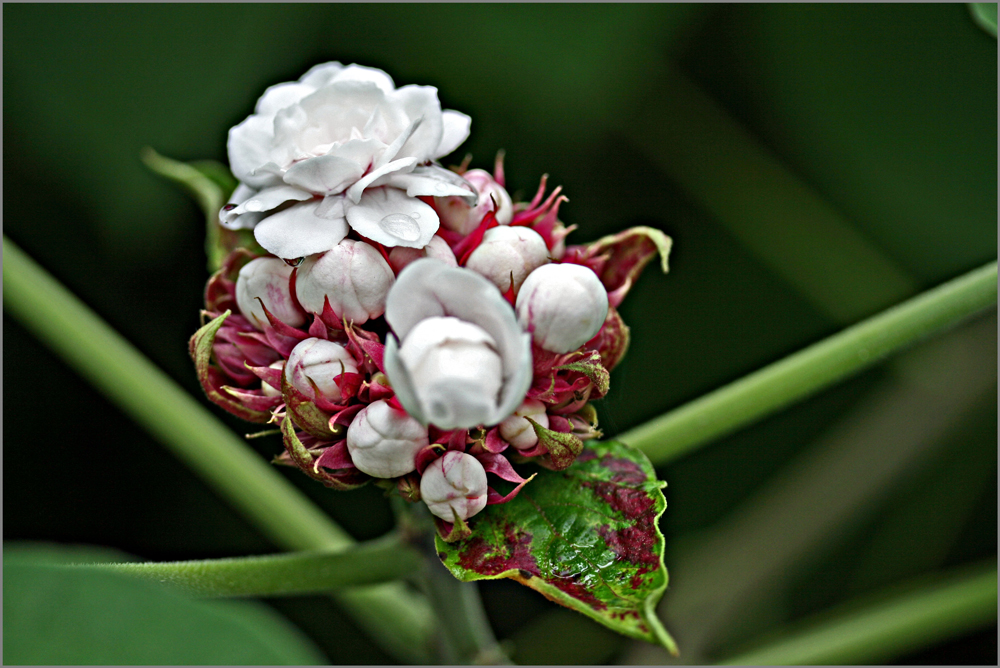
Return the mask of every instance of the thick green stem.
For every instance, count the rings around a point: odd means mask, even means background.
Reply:
[[[995,303],[997,299],[997,262],[992,262],[861,322],[807,348],[620,435],[618,439],[644,451],[655,465],[665,464],[712,440],[736,430],[876,363],[891,353],[898,351],[922,338],[949,328]]]
[[[3,261],[4,307],[81,375],[166,446],[279,546],[293,550],[339,550],[353,545],[353,539],[201,405],[4,236]],[[418,662],[427,659],[425,651],[433,628],[433,617],[426,602],[397,582],[343,592],[336,596],[371,634],[401,658]]]
[[[421,554],[402,542],[397,535],[362,544],[339,552],[313,551],[250,557],[176,562],[91,564],[71,567],[108,570],[176,586],[200,596],[270,596],[313,593],[338,590],[348,587],[386,582],[408,576],[421,568]]]
[[[826,620],[758,649],[727,659],[723,664],[744,665],[795,665],[877,663],[984,626],[997,618],[997,574],[996,563],[980,566],[971,573],[950,576],[934,583],[884,601],[859,608],[859,604],[847,604],[851,611],[833,615]]]

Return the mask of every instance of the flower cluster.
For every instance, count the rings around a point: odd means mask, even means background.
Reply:
[[[450,538],[468,530],[465,521],[488,505],[511,500],[527,482],[511,465],[531,461],[555,471],[570,466],[586,440],[600,435],[591,401],[608,392],[609,373],[626,352],[629,331],[616,310],[642,268],[659,253],[665,266],[670,240],[656,229],[634,228],[587,245],[566,246],[567,227],[557,218],[563,198],[558,187],[548,195],[544,177],[531,202],[514,203],[506,190],[502,157],[492,173],[477,169],[446,169],[434,162],[459,146],[469,134],[470,118],[441,108],[434,87],[395,86],[389,76],[377,69],[328,63],[311,69],[300,81],[270,87],[257,103],[255,113],[229,132],[230,167],[241,183],[220,213],[221,226],[250,229],[265,253],[236,248],[206,286],[206,315],[214,319],[191,342],[204,391],[221,407],[251,422],[280,422],[286,451],[276,461],[293,465],[332,488],[351,489],[374,479],[413,501],[422,500]],[[487,473],[515,484],[506,496],[493,489]]]

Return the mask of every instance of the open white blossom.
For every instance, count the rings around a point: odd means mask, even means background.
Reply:
[[[401,271],[386,301],[386,319],[395,334],[387,337],[384,360],[386,373],[399,400],[406,410],[423,424],[433,424],[443,430],[497,424],[514,411],[524,398],[532,379],[530,337],[521,330],[510,306],[491,282],[469,270],[450,266],[437,260],[423,258],[415,261]]]
[[[460,196],[475,202],[476,193],[461,177],[430,162],[452,152],[469,136],[470,117],[452,110],[442,110],[434,87],[410,85],[396,88],[390,76],[378,69],[332,62],[311,68],[299,81],[271,86],[257,102],[254,114],[230,130],[228,146],[231,169],[241,184],[219,216],[221,223],[231,228],[253,228],[260,245],[281,258],[295,258],[328,250],[345,236],[349,225],[368,238],[388,246],[424,247],[440,224],[433,209],[416,198],[422,196]]]
[[[524,329],[532,334],[535,343],[540,347],[551,352],[564,353],[577,349],[596,335],[606,318],[609,306],[607,291],[595,273],[585,266],[567,263],[544,265],[534,270],[523,283],[515,305],[519,322]]]
[[[392,407],[382,399],[368,405],[355,416],[347,432],[346,444],[354,464],[360,471],[377,478],[392,478],[404,475],[416,469],[415,458],[417,452],[429,444],[427,428],[405,412]]]
[[[384,313],[387,294],[394,281],[394,275],[390,266],[376,249],[367,243],[345,239],[324,253],[310,256],[300,264],[296,278],[296,295],[302,307],[311,313],[322,314],[327,299],[333,311],[339,317],[361,324]]]
[[[486,277],[504,292],[511,288],[511,280],[513,276],[513,289],[516,294],[529,274],[537,268],[549,262],[549,252],[544,240],[537,232],[526,227],[497,226],[486,231],[480,245],[471,253],[466,262],[466,267]]]
[[[269,323],[264,312],[264,306],[273,315],[290,326],[297,327],[305,323],[307,317],[295,304],[290,291],[289,279],[293,269],[281,260],[273,257],[261,257],[250,261],[240,269],[236,282],[235,293],[237,304],[242,314],[258,329],[263,330]]]
[[[289,383],[307,397],[315,399],[317,389],[323,397],[332,401],[339,401],[343,397],[335,379],[343,373],[358,373],[357,361],[345,348],[337,343],[318,338],[307,338],[296,345],[292,350],[285,366],[284,373]]]
[[[481,463],[472,456],[463,452],[449,451],[439,458],[430,463],[423,473],[420,485],[421,497],[432,514],[448,522],[454,522],[456,513],[460,519],[465,520],[480,512],[487,505],[488,483],[485,470]]]

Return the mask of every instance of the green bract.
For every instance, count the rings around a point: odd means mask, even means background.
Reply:
[[[618,442],[588,443],[573,465],[561,472],[546,472],[527,485],[516,498],[504,504],[488,506],[471,524],[472,532],[467,539],[449,544],[437,537],[437,549],[444,564],[460,581],[511,578],[536,590],[553,601],[580,612],[627,636],[660,643],[676,654],[676,646],[655,616],[655,607],[667,587],[668,576],[663,561],[664,539],[656,523],[666,507],[662,487],[649,460],[640,452]]]

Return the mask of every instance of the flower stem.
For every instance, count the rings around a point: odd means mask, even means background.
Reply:
[[[79,565],[72,568],[93,568],[118,572],[179,587],[200,596],[269,596],[323,592],[354,586],[381,583],[404,577],[420,568],[421,554],[404,543],[396,534],[381,539],[360,544],[342,551],[307,551],[284,554],[223,559],[154,563],[114,563]]]
[[[655,465],[663,465],[714,439],[721,437],[818,391],[823,388],[875,364],[883,358],[927,336],[945,330],[997,302],[997,262],[992,262],[895,306],[768,366],[620,435],[617,439],[644,451]]]
[[[995,561],[959,575],[952,574],[935,582],[879,602],[862,607],[857,603],[844,605],[848,610],[762,647],[727,659],[721,663],[744,665],[796,665],[878,663],[934,643],[981,627],[997,618],[997,571]]]
[[[4,308],[19,320],[85,378],[175,454],[278,545],[290,550],[339,550],[353,545],[353,539],[201,405],[4,236],[3,259]],[[397,582],[342,592],[336,597],[375,638],[400,658],[423,662],[434,621],[426,602]]]

